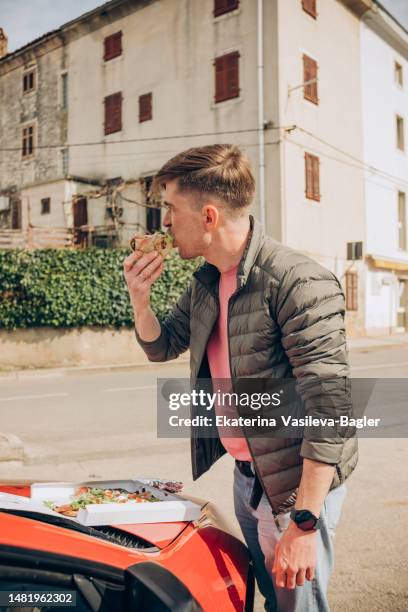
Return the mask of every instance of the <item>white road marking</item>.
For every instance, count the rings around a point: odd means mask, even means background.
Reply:
[[[110,393],[119,392],[135,391],[146,390],[157,389],[157,385],[145,385],[147,386],[129,387],[111,388],[107,389],[103,389],[102,392]]]
[[[406,367],[408,366],[408,362],[401,362],[397,363],[375,364],[363,366],[359,366],[351,367],[351,370],[354,371],[367,370],[372,369],[391,368]]]
[[[69,394],[64,392],[64,393],[45,394],[35,395],[16,396],[12,396],[0,398],[0,402],[20,400],[18,401],[25,400],[32,400],[50,398],[61,397],[65,397],[69,395]]]

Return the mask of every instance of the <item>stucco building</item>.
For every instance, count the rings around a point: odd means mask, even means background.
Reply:
[[[112,0],[11,54],[0,57],[0,188],[3,192],[1,218],[9,224],[80,227],[77,240],[100,245],[109,244],[113,235],[122,243],[138,228],[152,230],[160,226],[160,211],[147,195],[151,178],[167,158],[187,147],[216,142],[231,142],[240,145],[250,157],[258,181],[253,213],[265,223],[268,234],[314,257],[341,277],[347,294],[349,333],[364,334],[370,305],[366,304],[366,266],[365,258],[371,226],[367,221],[365,161],[373,125],[364,121],[367,81],[363,74],[375,59],[365,54],[364,38],[372,28],[373,14],[383,19],[379,5],[371,0],[123,0]]]
[[[408,241],[407,218],[408,168],[407,150],[408,92],[408,33],[384,11],[378,10],[369,20],[361,24],[362,97],[365,174],[366,233],[365,242],[366,266],[365,286],[366,300],[366,331],[371,334],[379,334],[408,330]]]

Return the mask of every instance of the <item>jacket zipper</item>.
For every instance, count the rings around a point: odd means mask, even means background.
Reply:
[[[243,433],[246,440],[248,449],[252,459],[252,464],[262,488],[263,492],[268,500],[270,504],[274,521],[277,528],[279,532],[282,532],[282,529],[279,523],[278,516],[274,509],[271,501],[262,484],[262,481],[258,472],[252,451],[249,444],[245,429],[242,429]],[[229,361],[230,370],[231,378],[231,388],[234,393],[233,382],[233,376],[231,359],[230,336],[229,330],[230,316],[230,310],[232,305],[232,301],[243,287],[241,287],[235,291],[233,295],[229,298],[228,305],[227,330],[227,334]],[[218,309],[219,307],[219,297],[218,299]]]
[[[193,468],[194,475],[197,473],[196,450],[196,442],[197,438],[195,437],[194,428],[192,428],[191,433],[192,441],[193,439],[193,444],[191,448],[191,457]],[[208,338],[210,338],[213,331],[215,325],[219,317],[220,309],[220,304],[218,295],[214,292],[210,291],[209,293],[212,294],[215,300],[217,308],[217,313],[214,325],[210,332]],[[203,359],[206,351],[205,347],[203,356],[201,359],[201,363]],[[199,370],[197,373],[196,380],[197,381]],[[194,453],[193,450],[193,445],[194,447]]]

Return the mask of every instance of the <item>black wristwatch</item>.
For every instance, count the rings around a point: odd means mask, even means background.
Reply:
[[[293,509],[290,514],[290,518],[293,520],[297,527],[304,531],[314,531],[320,529],[321,519],[315,516],[313,513],[306,509],[299,510]]]

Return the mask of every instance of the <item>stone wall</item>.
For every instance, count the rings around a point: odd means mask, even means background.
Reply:
[[[94,366],[145,365],[149,363],[144,353],[136,341],[134,331],[126,329],[118,330],[89,327],[77,329],[38,328],[30,329],[22,329],[14,331],[0,331],[0,370],[29,369],[82,366]],[[187,353],[180,358],[188,359]]]

